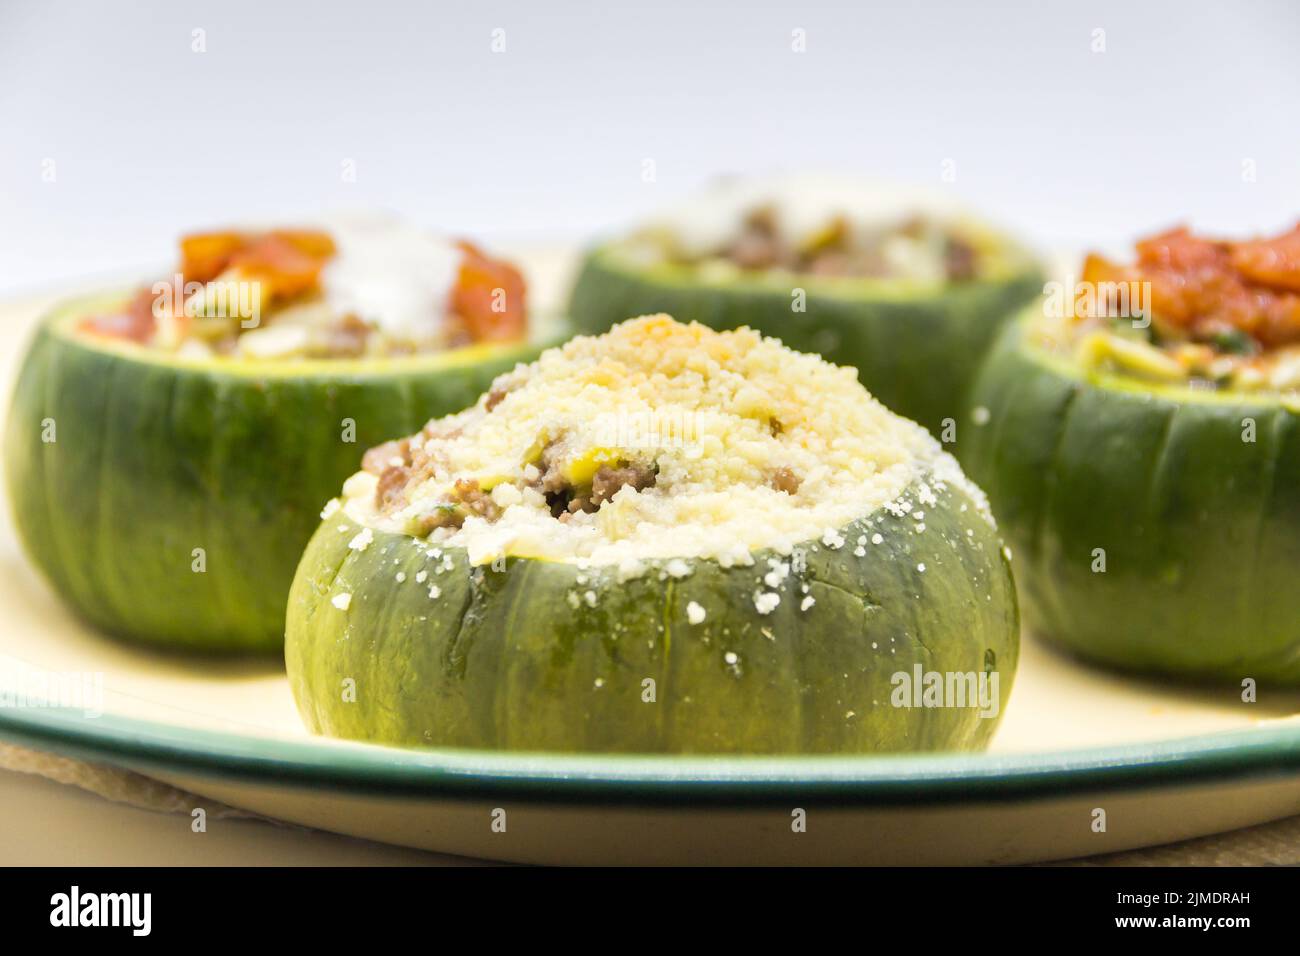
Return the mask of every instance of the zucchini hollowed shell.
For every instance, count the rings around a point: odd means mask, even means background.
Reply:
[[[117,636],[191,649],[275,651],[282,646],[285,604],[295,567],[327,501],[358,466],[363,449],[419,429],[428,419],[472,404],[497,374],[537,355],[535,346],[477,347],[397,360],[240,361],[179,359],[141,346],[81,335],[74,329],[78,319],[121,303],[120,295],[68,302],[41,323],[24,361],[6,423],[5,470],[16,527],[28,554],[63,598],[89,622]]]
[[[1011,546],[1027,626],[1082,656],[1118,668],[1234,683],[1247,678],[1300,685],[1300,415],[1293,400],[1149,385],[1106,372],[1089,371],[1026,343],[1026,328],[1038,308],[1033,307],[1005,333],[977,380],[970,402],[983,426],[965,423],[956,449],[967,471],[985,490]]]
[[[1043,290],[1043,278],[1034,266],[1003,277],[942,284],[872,279],[834,279],[758,273],[717,279],[701,277],[696,269],[670,265],[644,266],[630,261],[615,243],[592,250],[583,263],[568,310],[579,331],[596,334],[629,317],[664,311],[683,322],[696,321],[722,331],[746,325],[799,351],[818,353],[835,364],[856,367],[861,383],[890,410],[918,422],[939,436],[945,419],[958,420],[973,376],[1004,323]],[[805,290],[804,312],[792,309],[794,288]]]
[[[672,576],[661,561],[639,576],[621,580],[614,569],[582,569],[571,563],[511,558],[496,566],[471,567],[463,550],[445,547],[439,557],[427,557],[423,541],[378,530],[363,551],[349,546],[360,527],[340,511],[323,523],[306,550],[290,595],[285,660],[299,711],[310,730],[327,735],[388,744],[590,752],[693,753],[854,753],[978,748],[988,741],[1010,691],[1018,654],[1018,618],[1012,579],[996,532],[963,489],[948,483],[925,510],[925,531],[916,533],[916,519],[881,510],[842,529],[842,548],[808,541],[800,561],[759,552],[754,566],[725,568],[713,560],[694,560],[688,576]],[[981,717],[979,706],[895,707],[900,671],[912,677],[918,665],[923,673],[999,675],[992,713]],[[775,609],[760,615],[754,601],[772,557],[791,566]]]

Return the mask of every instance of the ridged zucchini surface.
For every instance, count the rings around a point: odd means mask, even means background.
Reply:
[[[963,424],[956,452],[968,474],[984,488],[1012,548],[1026,625],[1087,659],[1130,670],[1236,683],[1247,678],[1300,685],[1300,409],[1287,398],[1150,385],[1107,372],[1086,370],[1027,341],[1035,306],[1007,330],[977,379],[970,401],[975,421]]]
[[[304,723],[320,734],[387,744],[587,752],[692,753],[852,753],[979,748],[989,740],[1010,692],[1018,655],[1018,621],[1014,587],[997,533],[963,486],[949,482],[926,509],[924,533],[910,516],[881,509],[841,529],[842,547],[814,541],[792,554],[757,553],[753,566],[724,567],[714,560],[693,560],[685,577],[658,561],[633,578],[568,562],[515,558],[472,567],[464,550],[446,547],[431,555],[423,540],[378,530],[363,551],[350,545],[361,527],[340,511],[323,521],[302,558],[290,597],[285,662]],[[917,706],[910,690],[900,707],[901,672],[913,678],[967,674],[991,690],[990,706]],[[789,565],[776,608],[760,614],[754,600],[772,560]],[[703,620],[692,620],[691,603],[708,610]]]
[[[8,417],[4,468],[16,527],[27,552],[62,597],[89,622],[116,635],[165,646],[218,651],[276,651],[283,645],[285,604],[295,568],[325,503],[358,466],[363,449],[419,428],[427,419],[472,403],[497,374],[538,354],[533,346],[464,349],[432,356],[390,361],[239,362],[232,360],[188,360],[75,332],[77,319],[116,304],[116,296],[69,302],[40,324],[23,363]]]

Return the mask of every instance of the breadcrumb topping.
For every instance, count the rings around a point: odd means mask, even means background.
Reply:
[[[667,570],[675,578],[691,573],[686,559],[708,558],[729,566],[752,564],[757,550],[789,554],[804,541],[837,548],[846,544],[838,529],[885,506],[904,514],[915,506],[901,495],[919,479],[921,504],[932,505],[935,487],[959,481],[989,521],[982,497],[933,438],[919,426],[886,410],[859,384],[854,371],[787,348],[746,328],[722,333],[659,315],[627,320],[600,337],[579,337],[502,376],[474,407],[430,423],[418,435],[371,451],[367,466],[344,485],[345,508],[353,519],[369,527],[425,537],[430,546],[466,548],[472,563],[485,564],[499,557],[529,557],[619,568],[619,574],[642,574],[645,560],[672,561]],[[776,607],[770,590],[755,599],[764,614]],[[789,571],[778,563],[762,571],[778,583]]]

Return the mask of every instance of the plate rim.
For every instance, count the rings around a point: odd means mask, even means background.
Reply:
[[[793,798],[805,803],[863,806],[928,805],[1062,798],[1090,793],[1300,776],[1300,719],[1269,720],[1256,727],[1158,741],[1055,751],[838,756],[684,756],[556,753],[454,749],[406,749],[336,740],[296,740],[274,735],[248,735],[105,713],[91,718],[77,708],[0,708],[0,737],[36,748],[143,772],[162,771],[262,784],[292,783],[343,793],[457,799],[509,797],[534,802],[659,805],[788,805]]]

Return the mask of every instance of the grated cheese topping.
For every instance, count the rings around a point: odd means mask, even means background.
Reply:
[[[846,543],[838,530],[882,507],[912,508],[901,496],[918,478],[925,503],[946,483],[960,483],[991,523],[983,497],[925,429],[888,411],[859,384],[854,371],[787,348],[747,328],[725,333],[658,315],[628,320],[600,337],[579,337],[498,378],[488,396],[466,411],[433,421],[408,442],[415,462],[396,476],[407,484],[396,498],[375,494],[390,482],[388,472],[360,471],[344,485],[344,506],[349,516],[366,527],[408,533],[423,523],[429,547],[463,547],[475,565],[503,557],[525,557],[617,568],[621,576],[642,574],[648,560],[661,560],[674,578],[690,574],[689,559],[708,558],[729,566],[750,566],[759,550],[788,554],[807,541],[838,548]],[[457,500],[471,502],[456,524],[429,524],[430,516],[446,515]],[[773,562],[760,573],[773,588],[789,573],[787,564]],[[755,597],[760,610],[771,611],[776,595],[768,591]]]

